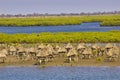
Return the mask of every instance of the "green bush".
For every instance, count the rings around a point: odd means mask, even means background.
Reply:
[[[97,61],[101,62],[103,59],[99,57],[95,59],[97,60],[95,61]]]

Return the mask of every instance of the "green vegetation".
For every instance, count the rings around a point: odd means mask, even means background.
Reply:
[[[82,23],[83,22],[102,22],[101,25],[102,26],[120,26],[120,14],[115,14],[117,15],[98,15],[82,16],[54,16],[38,17],[28,17],[18,18],[14,17],[12,18],[0,18],[0,26],[51,26],[66,25],[77,25]]]
[[[104,26],[120,26],[120,20],[118,21],[104,21],[99,25]]]
[[[78,19],[74,17],[73,18],[61,17],[44,17],[46,18],[42,17],[38,17],[40,18],[0,18],[0,26],[50,26],[65,25],[70,25],[81,24],[81,21]]]
[[[100,62],[103,61],[102,57],[98,57],[97,56],[96,61]]]
[[[38,33],[26,34],[8,34],[0,33],[0,42],[3,43],[42,43],[40,42],[45,43],[63,43],[72,42],[70,43],[77,42],[75,43],[82,42],[120,42],[120,31],[112,31],[108,32],[67,32],[51,33],[42,33],[36,34]]]

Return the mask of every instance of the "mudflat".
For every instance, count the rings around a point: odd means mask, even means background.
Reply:
[[[117,59],[117,61],[111,61],[113,62],[107,61],[106,62],[105,57],[98,57],[102,59],[99,61],[98,58],[84,59],[80,59],[79,57],[78,62],[74,62],[74,61],[69,63],[67,62],[66,61],[66,56],[62,55],[63,56],[59,56],[57,55],[54,59],[53,61],[44,63],[45,64],[37,65],[38,66],[44,67],[55,66],[120,66],[120,59]],[[0,63],[0,66],[3,66],[1,67],[6,66],[27,66],[36,65],[36,60],[27,60],[23,61],[18,59],[15,57],[10,56],[8,57],[7,57],[4,63]]]

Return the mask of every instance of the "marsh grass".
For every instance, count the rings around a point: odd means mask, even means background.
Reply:
[[[32,17],[28,18],[30,17],[16,18],[17,17],[11,18],[0,18],[0,26],[13,26],[11,27],[18,26],[24,26],[22,27],[27,26],[56,26],[63,25],[61,26],[68,25],[76,25],[80,24],[84,22],[102,22],[101,25],[102,26],[120,26],[120,14],[116,14],[118,15],[90,15],[86,16],[88,15],[84,16],[55,16],[39,17]]]
[[[8,44],[13,43],[68,43],[68,42],[72,43],[76,43],[83,42],[88,43],[103,42],[103,43],[110,42],[120,42],[120,31],[112,31],[108,32],[65,32],[51,33],[47,32],[36,34],[38,33],[26,34],[10,34],[0,33],[0,43],[10,43]]]

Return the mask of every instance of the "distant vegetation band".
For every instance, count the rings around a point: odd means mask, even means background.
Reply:
[[[114,15],[94,15],[86,16],[88,15],[84,16],[48,16],[44,17],[46,16],[40,17],[22,17],[20,18],[16,17],[6,18],[8,17],[4,18],[0,18],[0,26],[55,26],[64,25],[62,26],[67,25],[77,25],[82,23],[83,22],[101,22],[101,24],[99,25],[104,26],[120,26],[120,15],[118,14]]]

